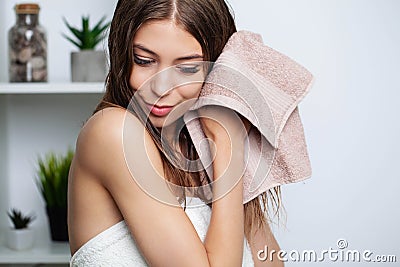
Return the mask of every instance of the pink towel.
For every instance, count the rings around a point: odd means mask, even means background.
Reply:
[[[302,123],[300,119],[297,105],[307,93],[313,82],[313,75],[303,67],[288,57],[263,44],[262,37],[258,34],[246,31],[240,31],[232,35],[207,78],[199,98],[189,112],[185,114],[184,119],[195,146],[199,153],[200,159],[208,174],[212,179],[213,173],[209,145],[200,145],[205,136],[202,130],[196,109],[208,105],[220,105],[234,110],[249,120],[253,126],[249,133],[248,145],[246,149],[248,160],[244,176],[244,204],[271,188],[280,185],[304,180],[311,176],[311,168],[306,145]]]

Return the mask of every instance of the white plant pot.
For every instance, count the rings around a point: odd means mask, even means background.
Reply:
[[[29,229],[17,229],[19,230],[13,229],[9,229],[7,233],[7,246],[12,249],[17,250],[25,250],[29,249],[33,247],[34,239],[34,232],[33,230],[28,228]]]
[[[105,52],[102,51],[84,50],[77,52],[71,52],[71,78],[72,82],[104,82],[108,71],[107,62]]]

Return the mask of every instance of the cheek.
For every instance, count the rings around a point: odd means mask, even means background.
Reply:
[[[140,89],[140,88],[144,83],[152,74],[153,73],[148,73],[147,71],[143,71],[141,68],[137,67],[134,66],[132,69],[129,82],[131,87],[136,91],[136,90]]]
[[[202,83],[191,83],[193,84],[183,85],[185,86],[180,86],[177,90],[181,97],[186,100],[196,98],[198,98],[199,95],[202,87]]]

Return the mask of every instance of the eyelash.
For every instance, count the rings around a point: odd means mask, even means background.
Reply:
[[[193,65],[190,67],[184,67],[184,65],[179,65],[176,67],[180,70],[179,71],[185,74],[193,74],[197,73],[200,69],[200,65]]]
[[[178,65],[177,68],[181,73],[186,74],[188,75],[197,73],[200,69],[200,65],[187,65],[191,67],[185,67],[185,64],[181,64],[183,65]],[[134,63],[140,66],[146,67],[155,62],[156,61],[151,59],[149,60],[143,59],[141,58],[136,55],[134,55]]]
[[[147,60],[140,58],[136,55],[134,55],[134,63],[135,63],[141,66],[147,66],[155,62],[153,61],[155,60]]]

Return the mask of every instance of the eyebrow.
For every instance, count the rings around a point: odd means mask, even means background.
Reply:
[[[203,57],[204,56],[196,53],[194,54],[177,58],[176,60],[179,61],[185,60],[198,59],[202,59]],[[158,57],[157,53],[147,48],[140,44],[136,44],[135,43],[134,48],[137,48],[152,55],[156,57]]]

